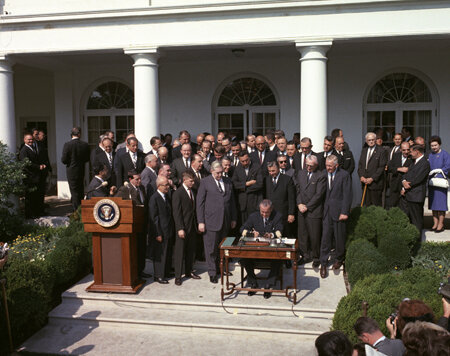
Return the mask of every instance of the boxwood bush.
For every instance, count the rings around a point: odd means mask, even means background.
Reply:
[[[91,267],[91,235],[84,232],[82,223],[78,220],[72,220],[68,228],[35,228],[36,235],[31,234],[19,238],[19,243],[13,244],[9,259],[2,272],[0,270],[0,278],[7,278],[6,286],[9,311],[14,342],[17,346],[38,330],[45,325],[48,313],[55,306],[60,303],[61,293],[89,272]],[[8,346],[6,325],[4,318],[4,306],[0,304],[0,354],[6,352]],[[27,251],[17,251],[21,248]],[[43,251],[48,252],[42,256]]]
[[[376,320],[384,334],[388,336],[388,331],[385,325],[386,320],[404,298],[419,299],[423,301],[433,309],[436,319],[443,315],[441,297],[436,293],[439,286],[440,278],[434,271],[421,268],[422,267],[415,267],[396,273],[389,273],[377,275],[372,275],[357,282],[352,289],[350,294],[342,298],[339,303],[333,319],[332,330],[340,330],[347,334],[353,342],[358,342],[352,326],[362,314],[362,305],[363,301],[368,302],[368,316]]]
[[[444,243],[434,242],[423,242],[417,254],[412,260],[413,266],[419,266],[423,268],[435,270],[434,271],[441,277],[443,282],[447,282],[448,278],[450,274],[450,243],[442,242]]]
[[[346,266],[349,281],[352,285],[361,279],[371,274],[379,274],[397,270],[402,270],[411,266],[411,255],[418,242],[419,233],[414,225],[410,224],[407,216],[398,208],[393,208],[387,211],[380,207],[371,206],[363,208],[355,208],[351,211],[348,227],[347,243]]]

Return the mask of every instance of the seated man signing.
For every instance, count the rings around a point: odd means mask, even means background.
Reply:
[[[273,209],[271,200],[265,199],[259,205],[259,212],[255,212],[249,215],[248,219],[241,228],[241,232],[243,236],[248,234],[256,237],[260,236],[273,238],[282,236],[281,231],[283,232],[282,215],[274,210]],[[247,283],[250,288],[258,288],[257,279],[254,270],[254,260],[250,259],[243,259],[241,262],[247,273]],[[270,260],[271,269],[267,280],[264,289],[269,289],[275,285],[277,275],[281,266],[281,261],[275,260]],[[264,298],[267,299],[271,297],[271,292],[264,292]],[[249,291],[247,295],[251,296],[257,293],[253,291]]]

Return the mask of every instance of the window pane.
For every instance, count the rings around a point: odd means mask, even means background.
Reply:
[[[219,130],[226,129],[230,127],[230,115],[228,114],[219,114]]]
[[[92,91],[87,104],[87,109],[108,109],[115,108],[119,109],[130,108],[134,108],[134,94],[132,90],[127,86],[119,82],[109,82],[102,84]]]
[[[367,132],[374,132],[381,136],[383,140],[383,145],[392,146],[393,144],[393,137],[395,133],[395,111],[374,111],[370,112],[367,112]]]
[[[119,130],[127,130],[128,126],[127,116],[117,116],[116,119],[116,129]]]
[[[432,112],[431,110],[421,110],[417,111],[403,111],[403,126],[411,127],[413,137],[422,136],[427,142],[431,136],[431,132]]]
[[[241,106],[246,105],[254,106],[277,105],[274,93],[272,91],[265,83],[258,79],[254,78],[240,78],[228,84],[223,90],[218,101],[218,106]]]
[[[265,128],[268,129],[275,129],[276,127],[275,113],[266,113],[265,116]]]
[[[231,121],[231,126],[234,128],[243,128],[243,115],[241,114],[232,114]]]

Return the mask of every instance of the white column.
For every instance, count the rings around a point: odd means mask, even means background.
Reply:
[[[327,60],[326,54],[331,46],[332,42],[316,42],[296,43],[296,48],[301,54],[300,63],[301,61],[301,89],[300,93],[301,101],[300,106],[301,110],[300,117],[300,132],[302,137],[310,137],[314,146],[313,150],[318,151],[322,151],[323,138],[327,135],[327,68],[326,64]]]
[[[151,148],[150,143],[151,136],[160,136],[159,101],[158,63],[159,55],[157,48],[147,48],[145,49],[126,49],[125,54],[131,55],[134,61],[134,87],[135,109],[135,132],[137,137],[143,146],[144,152],[148,152]]]
[[[7,144],[10,151],[12,152],[16,152],[16,128],[15,119],[14,96],[13,78],[12,63],[8,60],[6,55],[0,55],[0,141],[5,144]]]

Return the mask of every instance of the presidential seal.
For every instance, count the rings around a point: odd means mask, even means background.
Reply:
[[[97,202],[94,207],[93,211],[94,219],[100,226],[105,227],[111,227],[117,224],[120,217],[120,211],[118,205],[113,201],[109,199],[102,199]]]

